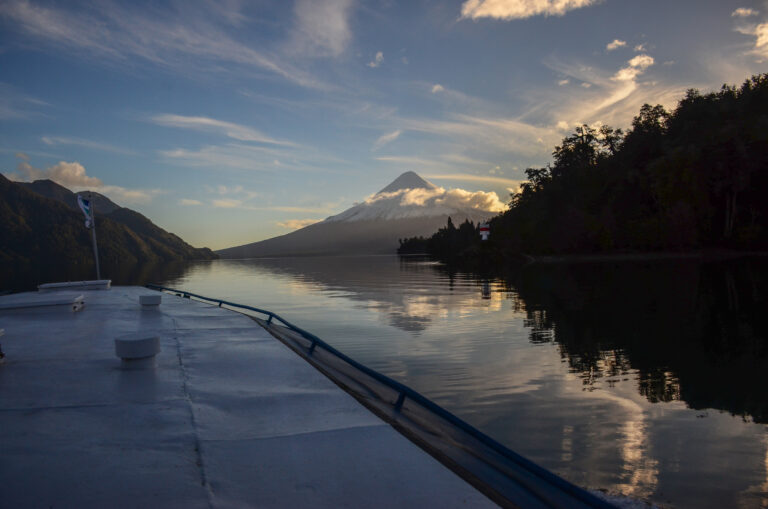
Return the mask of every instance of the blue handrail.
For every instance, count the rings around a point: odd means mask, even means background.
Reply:
[[[394,408],[399,411],[406,398],[417,403],[484,444],[495,452],[585,503],[597,508],[616,509],[613,505],[556,475],[544,468],[516,453],[446,410],[411,388],[376,371],[354,360],[325,342],[313,334],[292,324],[274,312],[251,306],[203,296],[183,290],[174,289],[154,284],[146,284],[146,288],[174,293],[184,298],[192,298],[227,306],[248,310],[268,316],[266,323],[270,324],[275,320],[281,322],[285,327],[311,341],[310,356],[317,346],[323,349],[379,382],[398,391],[398,398]]]

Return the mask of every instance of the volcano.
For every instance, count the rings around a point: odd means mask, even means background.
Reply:
[[[391,183],[372,196],[340,213],[329,217],[322,221],[281,236],[217,251],[222,258],[237,258],[358,254],[394,254],[399,246],[399,239],[417,236],[429,236],[445,225],[449,216],[456,225],[468,219],[474,222],[485,220],[499,212],[498,199],[494,193],[477,192],[473,193],[461,190],[445,190],[427,181],[414,172],[409,171],[402,174]]]

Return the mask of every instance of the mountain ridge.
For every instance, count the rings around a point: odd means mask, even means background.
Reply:
[[[61,274],[68,274],[74,268],[94,265],[90,235],[83,223],[83,216],[80,210],[69,204],[77,199],[75,194],[62,186],[50,181],[35,186],[23,185],[11,181],[0,174],[0,238],[5,239],[0,245],[0,261],[11,263],[20,270],[41,266],[61,267]],[[116,208],[107,214],[100,214],[96,209],[97,219],[99,257],[102,265],[115,267],[145,263],[217,258],[209,248],[194,248],[175,235],[164,230],[136,211],[118,206],[102,195],[101,196]],[[55,197],[46,196],[31,189],[42,189]]]

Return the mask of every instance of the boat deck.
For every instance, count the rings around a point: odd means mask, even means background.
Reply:
[[[138,296],[153,292],[139,287],[117,287],[104,291],[80,291],[85,305],[78,312],[69,305],[0,309],[0,342],[6,357],[0,368],[0,505],[12,507],[496,507],[485,496],[379,419],[247,316],[200,302],[164,294],[160,307],[141,307]],[[154,369],[125,370],[115,355],[114,337],[137,332],[157,333],[162,346]],[[31,296],[35,294],[0,296],[0,305]]]

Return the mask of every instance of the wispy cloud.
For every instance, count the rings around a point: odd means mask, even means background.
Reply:
[[[461,18],[476,19],[485,17],[504,20],[523,19],[538,15],[551,16],[561,16],[569,11],[597,4],[601,0],[466,0],[461,7]]]
[[[14,87],[5,83],[0,82],[0,119],[4,120],[23,119],[27,119],[34,116],[40,116],[41,112],[39,110],[41,106],[49,106],[46,102],[28,95],[20,91]]]
[[[606,50],[608,51],[612,51],[622,47],[626,46],[627,42],[622,40],[616,39],[614,39],[614,40],[606,45]]]
[[[124,65],[131,58],[174,69],[192,69],[196,72],[207,66],[221,72],[223,64],[248,67],[271,73],[303,87],[324,88],[324,84],[305,72],[290,65],[277,56],[256,49],[233,38],[230,32],[244,23],[246,17],[242,15],[236,2],[226,8],[214,3],[183,4],[183,14],[171,7],[143,8],[129,4],[122,5],[114,2],[97,2],[81,7],[73,7],[69,4],[47,5],[34,5],[24,0],[10,0],[0,4],[0,16],[10,20],[16,29],[32,39],[52,44],[56,49],[76,49],[95,57]]]
[[[401,135],[402,131],[398,129],[392,132],[383,135],[378,138],[374,144],[372,150],[376,151],[386,145],[394,141]]]
[[[450,169],[451,166],[437,160],[430,159],[410,156],[381,156],[376,158],[377,161],[394,164],[402,166],[406,166],[415,171],[419,172],[425,169],[433,169],[437,168],[446,169]]]
[[[375,55],[373,59],[367,64],[366,63],[367,66],[372,68],[376,68],[380,66],[384,59],[383,52],[379,51],[375,54]]]
[[[759,12],[751,8],[740,7],[736,9],[731,13],[731,17],[738,17],[743,18],[748,17],[755,16],[759,14]]]
[[[183,198],[178,201],[179,205],[186,206],[199,206],[203,204],[201,201],[193,199],[191,199]]]
[[[234,123],[201,116],[186,116],[171,114],[161,114],[150,117],[150,121],[159,125],[219,134],[236,140],[243,141],[285,146],[297,146],[293,142],[275,139],[268,136],[253,128],[246,126]]]
[[[432,86],[431,91],[433,94],[441,92],[445,90],[445,89],[442,85],[438,84],[436,84]]]
[[[230,198],[224,199],[215,199],[210,202],[216,208],[236,209],[256,211],[272,211],[296,213],[310,213],[327,214],[333,211],[335,205],[327,204],[320,206],[313,207],[309,206],[284,206],[254,205],[250,204],[245,200]]]
[[[317,223],[323,220],[321,219],[292,219],[275,223],[278,227],[286,228],[292,230],[296,230]]]
[[[243,204],[242,200],[228,198],[224,199],[218,199],[212,200],[212,206],[219,208],[241,208]]]
[[[341,171],[337,168],[347,162],[333,156],[310,148],[277,147],[258,145],[250,145],[239,143],[229,143],[221,145],[206,145],[196,149],[176,148],[157,151],[159,155],[170,162],[185,166],[201,168],[212,171],[219,171],[228,169],[267,172],[297,171],[313,173],[333,173]]]
[[[294,26],[288,48],[290,52],[312,57],[337,57],[345,51],[352,37],[352,32],[350,26],[350,18],[353,8],[353,0],[299,0],[294,7]]]
[[[661,104],[671,108],[692,83],[657,83],[653,81],[642,81],[641,77],[651,69],[655,63],[655,59],[647,54],[639,54],[630,59],[618,70],[601,69],[576,62],[565,62],[552,59],[545,61],[545,65],[562,74],[593,86],[577,94],[550,95],[551,107],[544,114],[549,115],[553,124],[560,130],[584,123],[592,124],[601,122],[618,127],[626,127],[643,103]]]
[[[41,139],[45,144],[50,146],[63,145],[69,145],[78,146],[90,149],[115,153],[122,154],[133,154],[134,152],[123,148],[108,144],[80,138],[53,136],[43,136]]]
[[[517,186],[523,181],[519,179],[512,179],[500,177],[466,174],[426,174],[425,178],[441,180],[448,180],[470,182],[476,182],[507,186]]]

